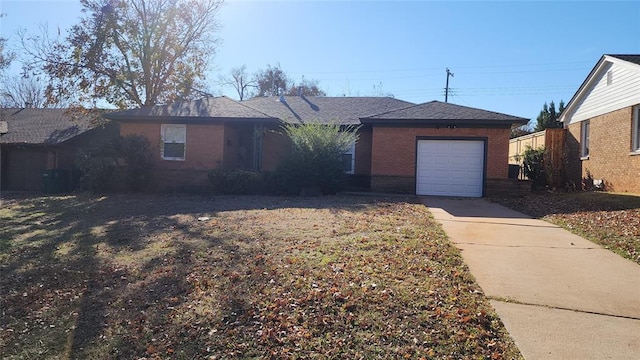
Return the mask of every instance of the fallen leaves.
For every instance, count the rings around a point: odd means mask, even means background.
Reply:
[[[3,250],[1,287],[10,291],[0,294],[1,305],[7,312],[0,325],[0,348],[8,358],[37,357],[38,351],[55,357],[65,353],[75,358],[355,358],[510,358],[520,356],[453,247],[423,205],[407,199],[390,199],[335,197],[304,199],[253,197],[217,197],[209,202],[197,197],[118,196],[99,199],[77,198],[12,201],[10,215],[5,215],[6,224],[21,225],[20,217],[35,210],[64,225],[48,240],[51,246],[31,247],[18,242]],[[68,238],[77,239],[69,251],[51,260],[53,249]],[[71,225],[84,208],[92,209],[81,224]],[[11,225],[0,225],[4,235]]]
[[[493,198],[492,200],[516,210],[548,221],[564,227],[573,232],[640,264],[640,196],[616,194],[597,192],[582,192],[578,193],[555,193],[533,194],[520,198]]]

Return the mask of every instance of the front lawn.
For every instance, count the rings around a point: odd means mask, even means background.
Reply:
[[[532,194],[519,198],[492,198],[491,200],[534,217],[543,219],[561,226],[625,257],[640,264],[640,196],[634,195],[599,192],[579,192],[575,193],[542,193]]]
[[[378,358],[513,359],[521,356],[461,260],[458,250],[449,242],[426,208],[413,198],[332,197],[314,198],[145,196],[119,195],[101,197],[83,196],[5,198],[0,213],[0,356],[4,359],[116,359],[235,359]]]

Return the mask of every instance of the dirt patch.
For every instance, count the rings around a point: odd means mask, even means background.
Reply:
[[[0,211],[0,308],[4,309],[0,325],[0,352],[3,358],[175,358],[202,359],[235,358],[405,358],[410,359],[433,358],[520,358],[519,353],[454,248],[424,206],[409,198],[337,197],[307,198],[242,197],[124,196],[101,197],[77,196],[8,199]]]

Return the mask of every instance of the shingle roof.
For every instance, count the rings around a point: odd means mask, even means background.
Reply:
[[[0,111],[0,120],[7,121],[8,123],[9,132],[0,137],[0,143],[5,144],[43,144],[50,145],[59,144],[99,126],[99,123],[94,115],[82,114],[65,109],[44,109],[28,108],[24,109],[12,108],[2,108]]]
[[[612,54],[608,56],[614,57],[625,61],[626,61],[640,65],[640,55],[636,54],[634,54],[620,55]]]
[[[315,122],[328,123],[335,121],[341,124],[360,124],[359,118],[406,107],[414,104],[404,101],[389,97],[316,97],[294,96],[284,96],[280,97],[254,97],[241,103],[289,123],[304,123]]]
[[[487,123],[496,123],[523,124],[528,122],[528,119],[500,113],[443,102],[435,101],[420,104],[367,117],[360,119],[364,122],[377,123],[377,122],[388,121],[409,123],[413,122],[438,121],[471,122],[486,124]]]
[[[270,119],[271,117],[257,110],[253,109],[225,96],[219,97],[209,97],[201,99],[189,101],[182,101],[169,105],[162,105],[133,109],[109,114],[105,116],[110,119],[122,121],[133,120],[138,121],[176,120],[190,120],[200,121],[204,120],[240,118],[249,119]]]

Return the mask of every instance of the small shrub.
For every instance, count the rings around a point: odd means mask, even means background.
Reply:
[[[80,173],[79,186],[94,193],[104,192],[108,190],[114,176],[114,172],[116,165],[112,156],[100,156],[103,150],[102,148],[98,148],[91,151],[80,150],[76,155],[75,164]]]
[[[258,194],[263,192],[264,184],[264,180],[262,175],[260,172],[248,170],[232,170],[219,168],[208,171],[208,177],[215,193],[222,194],[248,195],[253,194]]]
[[[545,153],[546,151],[544,147],[534,149],[529,146],[528,145],[523,154],[523,169],[526,177],[531,180],[533,189],[546,186],[547,182],[547,178],[545,170]]]
[[[141,191],[146,189],[150,181],[153,167],[153,159],[149,141],[146,137],[139,135],[129,135],[115,140],[115,153],[125,161],[124,168],[124,178],[129,190],[136,191]]]
[[[153,166],[153,160],[149,142],[143,135],[129,135],[124,137],[120,137],[98,144],[87,150],[80,151],[76,157],[76,167],[81,171],[80,186],[92,192],[103,192],[119,189],[133,191],[140,191],[145,190],[151,178],[151,173]]]

